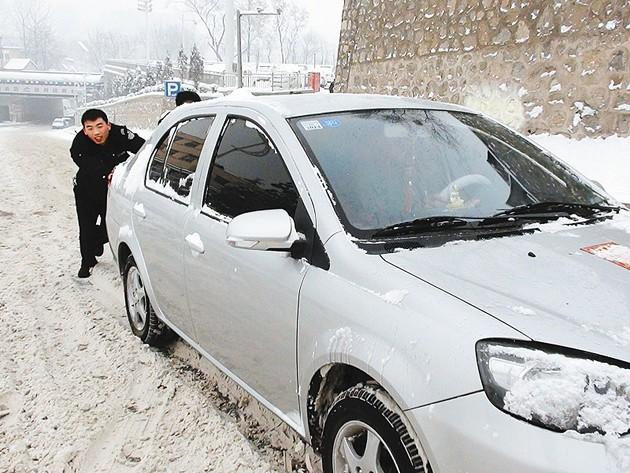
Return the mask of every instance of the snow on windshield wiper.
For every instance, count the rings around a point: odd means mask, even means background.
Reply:
[[[599,204],[589,204],[558,202],[537,202],[506,209],[491,216],[493,217],[542,215],[545,216],[557,216],[574,214],[585,217],[591,216],[598,212],[607,212],[614,211],[619,212],[620,207],[616,206]]]
[[[438,230],[446,228],[461,227],[465,227],[472,226],[473,221],[483,220],[482,218],[447,216],[432,216],[405,222],[401,222],[381,229],[372,234],[372,238],[380,237],[406,235],[426,231]]]

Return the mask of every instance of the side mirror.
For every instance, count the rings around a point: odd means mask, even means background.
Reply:
[[[285,210],[279,209],[258,211],[242,214],[234,218],[228,225],[226,235],[226,241],[231,247],[254,250],[263,250],[290,251],[295,243],[304,240],[304,236],[296,231],[294,221]]]

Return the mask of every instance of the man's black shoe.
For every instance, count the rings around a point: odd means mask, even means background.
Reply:
[[[99,262],[94,258],[91,259],[93,260],[87,263],[83,262],[82,262],[78,275],[79,278],[88,278],[91,274],[91,269]]]
[[[82,265],[78,273],[78,278],[86,278],[90,277],[91,273],[91,268],[93,267],[86,265]]]

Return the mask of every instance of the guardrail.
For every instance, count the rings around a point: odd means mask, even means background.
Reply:
[[[280,72],[260,73],[251,73],[243,72],[243,84],[245,88],[278,90],[299,89],[307,87],[308,83],[308,74],[299,72],[293,73]],[[207,72],[203,74],[203,82],[212,84],[213,83],[221,87],[237,87],[237,75],[234,73],[209,73]]]

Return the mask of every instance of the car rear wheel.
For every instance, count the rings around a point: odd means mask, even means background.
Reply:
[[[334,401],[325,421],[322,450],[323,469],[325,473],[430,473],[431,469],[426,460],[426,456],[415,438],[410,432],[402,412],[382,389],[359,385],[340,393]]]
[[[173,337],[173,333],[157,316],[149,300],[142,277],[133,257],[129,255],[123,274],[123,278],[126,308],[128,320],[133,333],[143,341],[141,342],[154,346],[160,346],[170,341]]]

